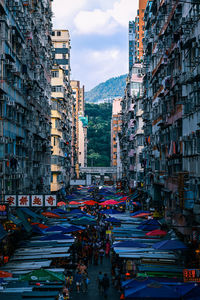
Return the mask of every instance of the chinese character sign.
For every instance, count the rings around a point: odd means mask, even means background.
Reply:
[[[28,195],[19,195],[18,198],[18,206],[21,207],[26,207],[30,206],[30,196]]]
[[[5,195],[5,202],[9,204],[9,206],[11,206],[15,207],[17,203],[16,200],[16,195]]]
[[[41,195],[32,195],[31,198],[31,206],[34,207],[39,207],[43,206],[43,196]]]
[[[184,282],[190,282],[188,281],[195,282],[200,282],[200,270],[198,269],[184,269],[183,272],[183,276]]]
[[[45,195],[45,204],[46,208],[48,206],[56,206],[57,202],[56,195]]]

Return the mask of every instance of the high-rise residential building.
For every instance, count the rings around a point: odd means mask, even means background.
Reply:
[[[133,21],[129,21],[129,72],[131,71],[132,67],[135,62],[135,22]]]
[[[87,142],[86,126],[84,125],[85,126],[85,130],[81,129],[84,123],[85,122],[82,122],[80,117],[84,117],[84,85],[81,89],[80,85],[80,81],[75,80],[71,80],[71,85],[73,92],[73,94],[76,100],[75,109],[75,117],[76,131],[76,135],[77,139],[75,145],[75,158],[76,162],[75,165],[75,169],[76,177],[79,178],[80,168],[80,164],[82,165],[85,164],[85,158],[83,158],[85,151],[81,150],[79,148],[86,149],[88,148],[85,148],[84,143]],[[81,134],[85,132],[84,136]],[[80,163],[81,159],[82,163]]]
[[[122,108],[122,129],[120,137],[121,154],[122,162],[122,172],[124,183],[127,189],[132,189],[141,186],[141,182],[143,181],[143,166],[141,163],[141,158],[143,146],[143,138],[144,134],[143,130],[142,107],[142,101],[143,91],[142,84],[143,78],[142,63],[137,63],[133,65],[132,70],[127,79],[126,87],[125,92],[125,96],[121,102]]]
[[[2,194],[9,193],[19,194],[24,193],[45,193],[50,191],[50,160],[51,154],[50,141],[51,137],[50,132],[51,121],[50,116],[50,98],[51,94],[50,75],[52,60],[52,54],[51,33],[52,29],[51,18],[52,14],[51,7],[51,1],[0,1],[0,11],[1,15],[0,20],[0,84],[0,188]]]
[[[199,13],[200,5],[198,1],[155,1],[148,1],[145,16],[144,63],[146,71],[144,82],[143,116],[144,124],[145,144],[143,157],[145,169],[144,188],[151,198],[154,206],[164,209],[167,222],[183,235],[185,240],[192,241],[194,232],[200,225],[200,139],[200,61],[199,57],[200,37],[199,32],[200,24]]]
[[[54,58],[57,64],[61,66],[65,71],[65,73],[68,79],[68,82],[70,79],[70,70],[71,72],[70,65],[70,48],[71,50],[70,41],[70,37],[69,32],[70,31],[61,29],[62,30],[56,29],[55,28],[52,32],[52,40],[54,48],[55,56]]]
[[[72,91],[70,83],[70,50],[71,49],[70,42],[70,36],[68,30],[60,29],[54,29],[52,32],[52,40],[54,48],[54,60],[55,64],[52,70],[52,100],[55,108],[55,99],[59,104],[59,110],[61,114],[60,116],[61,118],[59,122],[63,122],[63,126],[60,126],[60,137],[57,136],[58,141],[57,145],[54,145],[54,141],[56,138],[53,133],[56,128],[56,123],[52,129],[52,145],[53,149],[52,158],[52,176],[51,178],[52,182],[51,186],[53,191],[57,191],[69,185],[70,176],[73,177],[75,170],[75,160],[74,155],[75,151],[74,149],[76,141],[76,134],[75,107],[76,103],[75,99],[72,94]],[[53,120],[55,113],[58,119],[58,111],[54,109],[54,112],[52,109],[52,116]],[[57,156],[59,163],[55,168],[55,164],[56,158],[53,156]],[[59,169],[59,172],[56,172],[55,169]]]
[[[148,0],[139,0],[139,8],[137,12],[137,15],[135,19],[135,61],[140,63],[143,57],[143,47],[144,29],[144,19],[143,21],[144,16],[144,12],[146,7],[147,1]]]
[[[52,91],[51,98],[51,144],[52,148],[51,165],[51,192],[62,192],[68,187],[70,183],[71,161],[71,136],[72,114],[72,93],[70,85],[67,79],[67,76],[64,69],[60,66],[56,64],[52,67],[51,80]]]
[[[121,104],[122,98],[115,98],[113,101],[112,107],[112,111],[111,130],[111,166],[113,166],[117,168],[117,174],[112,176],[114,181],[119,180],[122,176],[122,166],[120,154],[119,134],[121,133],[122,120],[121,119]]]

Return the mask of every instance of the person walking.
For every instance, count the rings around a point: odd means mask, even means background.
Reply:
[[[102,280],[103,293],[104,299],[107,299],[109,286],[110,286],[109,277],[108,279],[107,273],[105,273]]]
[[[105,252],[103,248],[102,247],[99,251],[100,260],[100,264],[104,263],[103,262],[103,259]]]
[[[82,279],[82,275],[80,271],[78,271],[78,274],[77,272],[74,279],[75,281],[78,294],[80,291]]]
[[[102,283],[103,279],[103,275],[101,271],[100,271],[98,275],[98,280],[97,278],[98,283],[98,287],[100,294],[103,290],[103,286]]]
[[[106,245],[106,251],[105,249],[106,256],[108,256],[109,257],[111,245],[110,246],[110,242],[111,241],[107,240]]]

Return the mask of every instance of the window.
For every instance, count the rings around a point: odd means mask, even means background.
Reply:
[[[63,92],[63,86],[52,86],[52,92]]]
[[[61,32],[59,31],[57,31],[57,36],[61,36]]]
[[[66,43],[63,43],[63,48],[66,48]]]
[[[52,36],[55,36],[55,31],[52,31]]]
[[[65,59],[66,59],[66,54],[62,54],[62,58]]]
[[[57,77],[58,79],[59,75],[59,71],[53,71],[51,72],[52,78],[56,78]]]

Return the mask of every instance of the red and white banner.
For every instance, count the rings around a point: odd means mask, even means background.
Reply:
[[[56,206],[57,202],[56,195],[45,195],[45,207],[47,207]]]
[[[5,195],[5,202],[9,204],[9,206],[14,207],[18,206],[17,205],[17,199],[16,195]]]
[[[42,207],[43,205],[43,195],[32,195],[31,198],[31,206],[34,207]]]
[[[29,207],[30,205],[30,196],[28,195],[19,195],[18,198],[18,206],[21,207]]]

